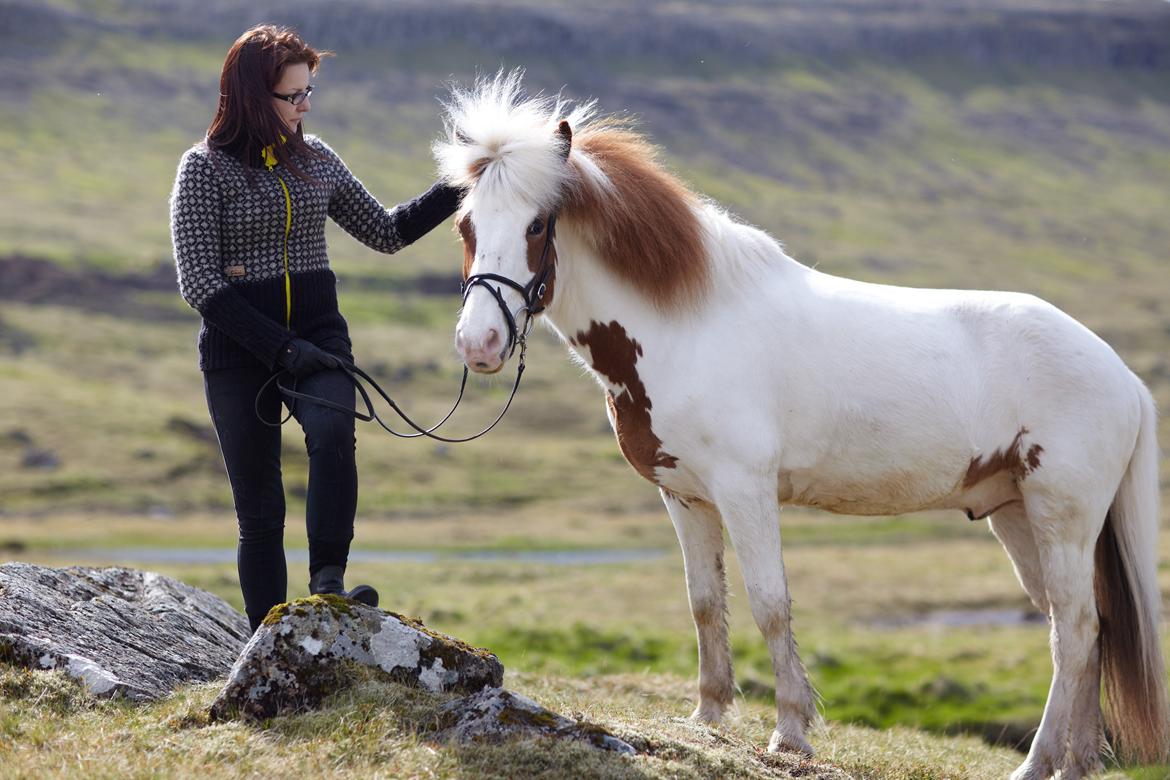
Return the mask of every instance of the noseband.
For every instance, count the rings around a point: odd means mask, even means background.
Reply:
[[[495,273],[483,273],[470,275],[463,282],[461,288],[464,306],[474,286],[482,286],[492,294],[508,326],[508,358],[514,354],[517,345],[521,345],[522,357],[526,346],[526,340],[535,322],[534,317],[546,308],[541,302],[547,291],[547,282],[554,268],[548,257],[555,237],[556,212],[551,212],[548,218],[545,241],[543,246],[537,271],[529,282],[522,286],[512,279]],[[515,290],[522,296],[524,303],[514,314],[508,307],[499,288],[488,282],[498,282]],[[525,315],[523,330],[517,328],[516,317],[522,311]]]

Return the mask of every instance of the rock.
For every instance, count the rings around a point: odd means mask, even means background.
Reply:
[[[46,471],[55,471],[61,468],[61,459],[53,450],[34,447],[28,447],[20,460],[20,469],[40,469]]]
[[[317,595],[274,607],[232,668],[229,680],[209,709],[213,720],[236,718],[261,719],[317,705],[324,696],[345,684],[347,663],[360,663],[382,671],[395,681],[437,692],[453,691],[467,693],[502,684],[503,667],[496,656],[426,628],[421,622],[335,596]]]
[[[194,441],[218,446],[218,440],[214,430],[210,425],[198,423],[178,416],[169,418],[166,424],[167,430]]]
[[[226,684],[209,709],[212,720],[239,718],[258,720],[317,706],[326,695],[350,683],[350,664],[360,664],[380,671],[396,682],[438,692],[471,693],[443,704],[439,711],[440,730],[434,736],[439,741],[495,741],[536,736],[578,740],[603,749],[633,755],[635,748],[598,726],[569,719],[544,708],[527,698],[501,688],[504,667],[494,655],[428,629],[418,621],[335,596],[319,595],[280,605],[272,610],[240,656]]]
[[[28,446],[33,444],[33,438],[25,429],[11,429],[0,436],[0,444],[11,444],[21,446]]]
[[[226,674],[249,636],[247,619],[218,597],[159,574],[122,568],[53,568],[21,563],[0,564],[0,660],[34,669],[62,669],[82,680],[92,693],[141,700],[159,698],[185,682],[214,680]]]
[[[26,448],[22,456],[21,463],[21,467],[27,469],[38,469],[52,471],[60,467],[61,463],[59,456],[51,450],[31,446]]]
[[[630,755],[636,752],[632,746],[599,726],[585,722],[572,720],[546,709],[530,699],[498,687],[491,687],[472,695],[449,702],[441,707],[441,730],[435,735],[438,740],[466,742],[483,741],[496,742],[519,737],[534,737],[538,736],[582,741],[599,748]]]

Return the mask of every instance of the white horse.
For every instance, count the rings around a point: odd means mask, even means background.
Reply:
[[[770,651],[776,680],[777,723],[767,748],[812,752],[805,733],[816,714],[814,696],[790,631],[790,598],[781,554],[780,505],[791,504],[856,515],[881,515],[945,508],[988,519],[1033,603],[1050,617],[1054,675],[1039,731],[1014,778],[1079,777],[1101,768],[1103,678],[1109,729],[1119,752],[1140,760],[1157,761],[1167,756],[1168,724],[1155,561],[1159,510],[1155,407],[1147,389],[1105,342],[1053,306],[1026,294],[904,288],[862,283],[817,272],[790,259],[777,241],[698,197],[655,163],[653,147],[617,122],[594,119],[591,103],[566,115],[560,99],[525,96],[517,72],[455,91],[447,106],[448,137],[433,146],[443,177],[469,190],[456,220],[465,245],[464,275],[472,279],[456,331],[456,346],[471,369],[490,374],[504,366],[516,334],[538,310],[603,387],[610,420],[623,454],[640,475],[658,486],[680,541],[699,650],[699,703],[692,717],[717,724],[734,698],[726,613],[723,528],[740,561],[752,613]]]

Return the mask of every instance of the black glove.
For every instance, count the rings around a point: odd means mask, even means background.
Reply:
[[[293,337],[282,348],[277,361],[280,366],[297,378],[303,378],[321,370],[338,368],[340,364],[337,357],[321,349],[309,341]]]

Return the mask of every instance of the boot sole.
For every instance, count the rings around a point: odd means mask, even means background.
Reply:
[[[379,603],[379,594],[373,587],[366,585],[358,585],[346,595],[348,598],[371,607],[377,607]]]

